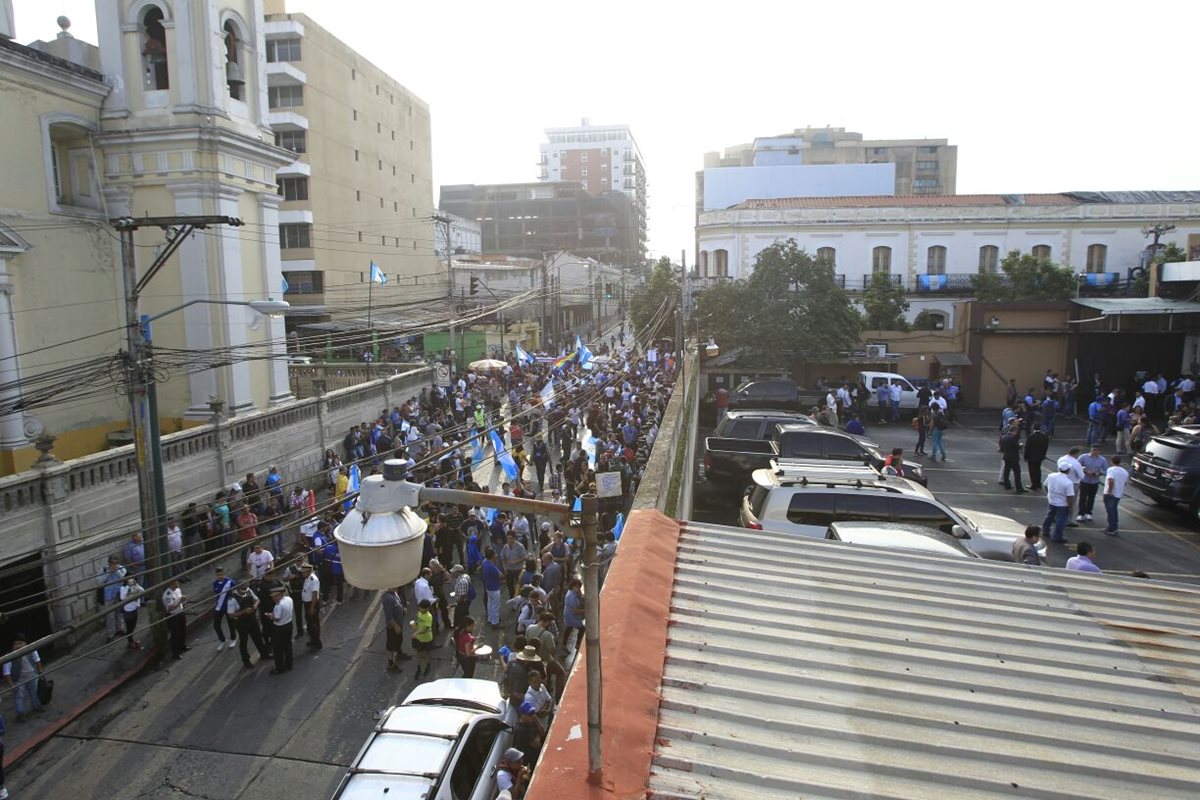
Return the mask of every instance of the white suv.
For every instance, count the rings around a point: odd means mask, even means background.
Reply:
[[[928,490],[906,479],[879,475],[867,467],[838,467],[795,463],[776,469],[757,469],[752,475],[753,484],[743,497],[739,520],[742,527],[824,538],[831,523],[843,521],[914,524],[936,529],[952,535],[979,557],[1011,562],[1013,542],[1024,537],[1025,526],[1008,517],[948,506],[935,498]]]
[[[495,682],[476,679],[441,679],[416,686],[401,705],[386,710],[334,794],[334,800],[357,800],[361,798],[387,798],[391,800],[491,800],[496,796],[495,767],[510,743],[516,715],[502,696]]]

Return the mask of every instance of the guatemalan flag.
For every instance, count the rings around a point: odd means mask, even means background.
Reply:
[[[550,407],[553,403],[554,397],[553,379],[551,378],[540,392],[541,403],[546,407]]]
[[[579,364],[583,367],[587,367],[588,362],[592,359],[593,355],[591,352],[577,335],[576,345],[576,349],[579,355]]]
[[[348,485],[347,494],[356,493],[360,490],[360,471],[357,464],[352,464],[349,469],[348,474],[349,481]],[[343,510],[347,512],[353,507],[354,502],[353,498],[348,497],[344,502],[343,506]]]
[[[376,283],[382,285],[387,284],[387,275],[372,261],[370,264],[370,279],[371,283]]]
[[[515,480],[518,476],[518,467],[511,454],[504,447],[504,445],[495,429],[490,432],[490,439],[496,454],[496,459],[503,469],[509,480]]]
[[[533,364],[535,361],[534,357],[528,353],[518,344],[515,347],[515,354],[519,363],[529,364]]]

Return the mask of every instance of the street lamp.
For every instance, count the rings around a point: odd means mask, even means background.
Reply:
[[[165,568],[166,552],[165,543],[166,499],[161,448],[161,436],[158,414],[156,382],[150,369],[146,369],[152,362],[152,340],[150,323],[192,306],[203,304],[247,307],[270,317],[281,317],[291,306],[287,301],[269,299],[264,300],[242,301],[203,299],[196,299],[154,315],[140,315],[140,325],[143,341],[141,352],[147,363],[131,371],[131,382],[139,380],[145,383],[147,410],[141,421],[145,428],[142,432],[142,440],[148,443],[147,447],[151,477],[149,484],[154,516],[153,533],[149,540],[153,542],[153,553],[159,559],[146,585],[157,585],[168,578]],[[136,397],[135,388],[131,387],[130,398]],[[145,529],[147,521],[143,519],[141,528]]]

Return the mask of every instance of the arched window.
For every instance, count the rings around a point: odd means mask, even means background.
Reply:
[[[1103,244],[1091,244],[1087,250],[1086,272],[1090,274],[1097,274],[1106,272],[1106,264],[1107,246]]]
[[[945,274],[946,264],[946,247],[941,245],[935,245],[929,247],[927,251],[927,274],[934,275],[941,275]]]
[[[873,274],[890,274],[891,270],[891,259],[892,249],[887,246],[876,246],[872,252],[872,270]]]
[[[817,249],[817,259],[826,261],[828,264],[836,269],[836,249],[833,247],[823,247]]]
[[[243,39],[234,20],[227,20],[223,25],[226,60],[226,79],[230,97],[236,100],[245,100],[245,81],[243,69],[242,46]]]
[[[698,262],[698,273],[699,277],[708,277],[708,251],[700,251]]]
[[[728,277],[728,252],[723,249],[719,249],[714,252],[714,275],[718,277]]]
[[[980,246],[979,253],[979,273],[994,273],[998,270],[999,256],[999,246],[989,245]]]
[[[1033,247],[1031,251],[1032,256],[1040,261],[1046,262],[1050,262],[1052,258],[1052,249],[1050,245],[1044,244],[1038,244]]]
[[[166,33],[163,23],[164,17],[163,12],[158,6],[150,6],[142,17],[141,33],[142,37],[142,54],[144,78],[144,88],[148,90],[165,90],[169,88],[169,78],[166,42]]]

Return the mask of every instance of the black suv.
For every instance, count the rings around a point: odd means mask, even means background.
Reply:
[[[1154,502],[1164,505],[1175,505],[1184,507],[1200,522],[1200,430],[1191,426],[1173,427],[1165,433],[1153,437],[1142,452],[1135,455],[1129,480]]]
[[[768,440],[773,438],[776,425],[789,423],[814,426],[818,424],[816,420],[806,415],[795,412],[776,410],[747,410],[729,410],[713,432],[713,436],[723,438]]]

